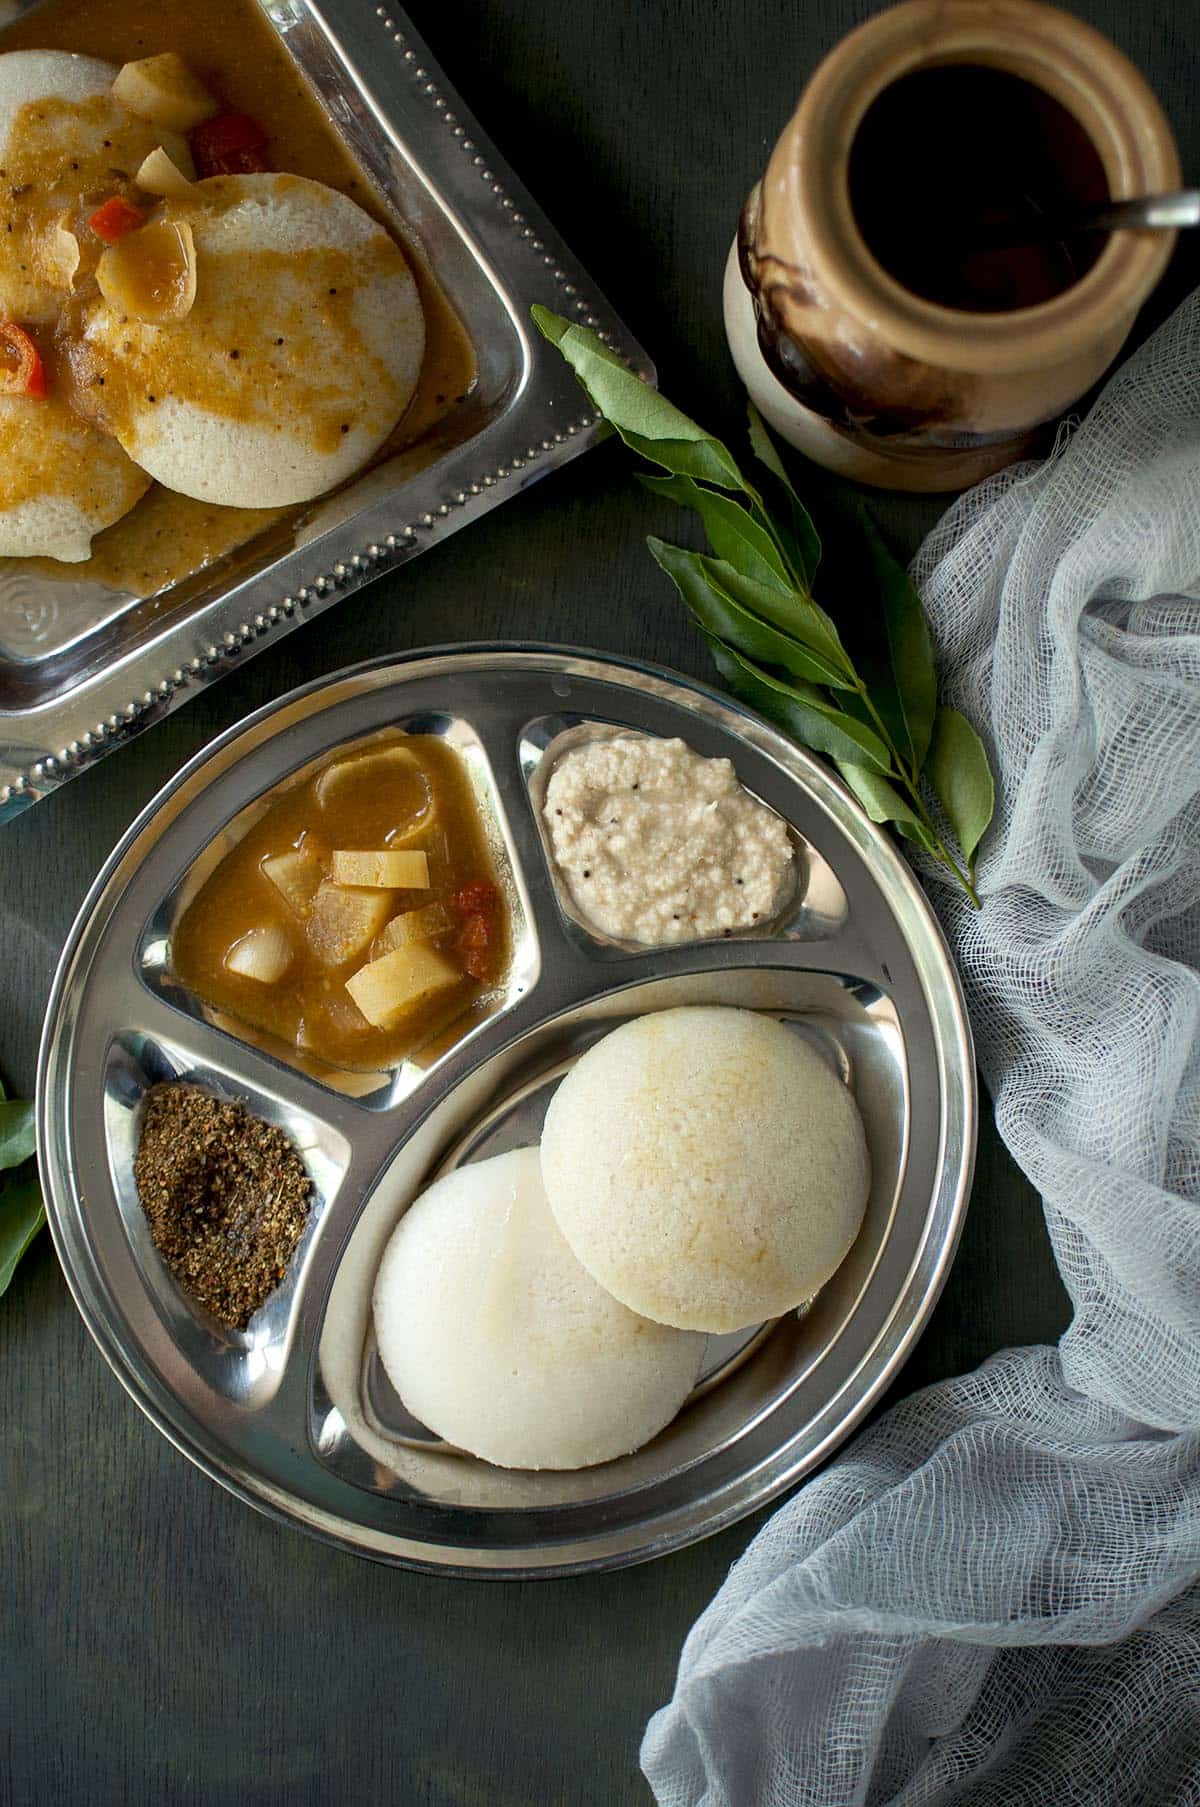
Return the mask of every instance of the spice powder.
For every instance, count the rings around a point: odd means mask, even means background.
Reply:
[[[254,1116],[240,1103],[224,1101],[191,1084],[171,1082],[155,1085],[147,1094],[133,1175],[155,1244],[181,1285],[223,1324],[242,1329],[280,1283],[308,1218],[312,1183],[296,1147],[280,1129]]]

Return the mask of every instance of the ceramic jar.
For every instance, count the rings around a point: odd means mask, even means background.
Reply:
[[[1038,427],[1062,413],[1093,384],[1115,357],[1172,253],[1174,234],[1123,231],[1092,240],[1094,263],[1048,299],[996,311],[974,312],[917,293],[885,268],[866,241],[850,193],[855,140],[871,105],[903,78],[928,70],[989,70],[1017,78],[1065,109],[1101,186],[1115,199],[1179,187],[1179,159],[1168,122],[1139,72],[1108,40],[1074,17],[1032,0],[908,0],[874,17],[843,40],[816,70],[747,204],[725,274],[725,324],[738,373],[761,413],[782,436],[816,461],[855,480],[895,490],[943,490],[964,487],[1031,450]],[[953,160],[961,146],[945,141],[944,156]]]

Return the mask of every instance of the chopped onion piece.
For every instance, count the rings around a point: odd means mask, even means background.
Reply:
[[[286,932],[278,925],[269,924],[251,929],[231,947],[225,957],[225,965],[228,971],[264,984],[274,984],[287,972],[292,960],[292,948]]]
[[[356,811],[365,795],[398,796],[401,802],[412,801],[402,812],[405,819],[397,821],[389,838],[391,844],[396,844],[396,835],[402,831],[405,837],[432,826],[435,814],[428,778],[411,749],[395,744],[371,752],[361,753],[336,762],[325,769],[316,780],[315,797],[335,829],[342,813]]]
[[[159,146],[147,156],[139,168],[135,179],[138,186],[147,193],[166,198],[185,198],[193,192],[194,184],[176,164],[163,147]]]
[[[60,215],[48,232],[45,242],[45,257],[57,285],[73,291],[81,260],[81,252],[79,240],[72,228],[74,214],[69,210]]]
[[[97,264],[96,279],[102,295],[114,309],[151,325],[174,324],[186,318],[194,303],[197,286],[197,260],[191,225],[167,217],[156,219],[107,248]]]

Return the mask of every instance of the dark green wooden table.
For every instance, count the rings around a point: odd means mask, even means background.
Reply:
[[[358,1562],[270,1524],[208,1482],[154,1432],[111,1377],[81,1325],[44,1236],[0,1305],[4,1530],[0,1560],[0,1799],[17,1803],[398,1803],[406,1807],[614,1807],[649,1799],[636,1759],[645,1718],[668,1696],[684,1634],[754,1532],[756,1520],[648,1568],[567,1582],[510,1584],[434,1580]],[[737,432],[741,406],[720,326],[720,273],[737,212],[810,68],[839,35],[873,9],[854,0],[662,0],[595,8],[574,0],[482,0],[475,5],[416,0],[409,10],[456,84],[657,361],[663,386],[725,433]],[[643,534],[677,526],[632,487],[621,453],[609,446],[278,644],[0,834],[0,1068],[9,1086],[31,1087],[42,1014],[58,950],[86,885],[135,812],[193,752],[270,697],[354,660],[416,646],[503,637],[570,642],[645,656],[703,676],[706,656],[642,547]],[[1003,1345],[1055,1338],[1068,1317],[1035,1199],[985,1123],[970,1217],[953,1275],[899,1390],[963,1370]],[[1200,0],[1137,8],[1118,0],[1087,0],[1076,9],[1115,36],[1152,79],[1178,131],[1187,171],[1200,177]],[[938,511],[935,504],[888,501],[881,510],[894,535],[911,548]],[[1177,261],[1153,316],[1197,273]]]

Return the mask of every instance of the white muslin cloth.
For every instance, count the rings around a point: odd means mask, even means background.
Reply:
[[[776,1513],[686,1639],[673,1698],[649,1723],[641,1760],[661,1807],[1198,1807],[1200,1790],[1200,294],[1195,295],[1126,363],[1055,459],[1002,474],[957,502],[920,551],[915,567],[937,644],[944,696],[981,727],[997,774],[998,812],[980,865],[981,912],[936,883],[934,899],[960,969],[1000,1135],[1041,1194],[1053,1249],[1075,1313],[1059,1347],[1005,1351],[971,1375],[903,1400]]]

